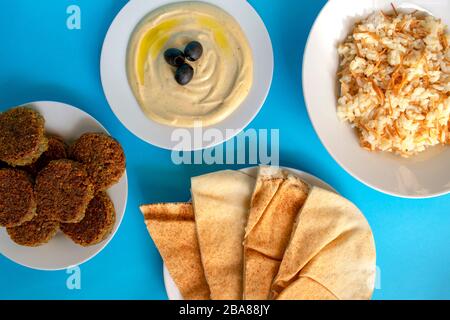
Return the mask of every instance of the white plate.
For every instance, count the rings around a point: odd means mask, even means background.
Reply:
[[[129,85],[126,70],[126,57],[129,40],[137,24],[149,13],[162,6],[182,0],[132,0],[120,12],[115,19],[108,32],[103,46],[101,58],[101,76],[104,92],[113,112],[128,130],[144,141],[165,149],[176,150],[177,141],[171,139],[172,133],[176,128],[159,124],[149,119],[142,111]],[[272,44],[265,25],[257,13],[246,0],[207,0],[203,1],[220,7],[231,15],[238,21],[246,35],[253,51],[254,69],[254,83],[248,96],[236,111],[223,121],[211,127],[220,131],[224,139],[213,141],[205,141],[184,151],[197,150],[215,146],[233,137],[250,123],[262,107],[270,88],[274,66]],[[194,137],[194,129],[185,129]],[[227,132],[227,129],[233,129],[234,133]]]
[[[412,0],[408,1],[372,0],[347,1],[343,0],[330,0],[325,6],[314,24],[308,40],[303,63],[303,83],[304,95],[309,115],[316,131],[321,141],[328,151],[343,168],[354,177],[372,188],[391,195],[408,198],[424,198],[442,195],[450,192],[450,171],[448,167],[450,160],[450,148],[446,147],[434,148],[416,157],[408,159],[385,153],[373,153],[363,150],[359,145],[358,138],[348,123],[341,123],[336,114],[337,104],[337,74],[339,60],[337,49],[338,44],[343,41],[350,31],[353,23],[377,10],[392,11],[391,2],[400,10],[413,10],[418,9],[429,12],[442,19],[448,26],[450,22],[450,2],[446,0]]]
[[[320,179],[312,175],[302,171],[290,168],[286,168],[282,167],[282,169],[286,170],[297,176],[303,180],[311,185],[319,187],[327,190],[332,191],[338,193],[332,187]],[[184,300],[181,294],[173,280],[167,268],[164,263],[163,268],[163,273],[165,286],[166,290],[169,300]],[[243,172],[255,177],[257,176],[258,168],[256,167],[252,167],[241,170]]]
[[[85,248],[75,244],[60,232],[48,244],[35,248],[30,248],[17,245],[9,238],[5,228],[0,228],[0,253],[11,260],[21,265],[31,268],[41,270],[59,270],[82,264],[97,255],[109,242],[117,231],[123,218],[125,211],[127,199],[128,187],[127,175],[126,172],[120,182],[108,190],[108,194],[113,202],[116,210],[116,222],[113,231],[106,240],[99,244],[94,246]],[[72,142],[78,138],[84,133],[89,132],[103,132],[107,133],[106,129],[96,120],[88,114],[81,110],[72,106],[56,102],[36,102],[25,105],[40,112],[45,119],[46,131],[60,136],[68,143]]]

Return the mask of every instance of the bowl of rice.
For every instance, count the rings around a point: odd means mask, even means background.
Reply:
[[[407,1],[362,0],[358,1],[330,0],[325,6],[314,24],[309,37],[303,63],[303,84],[305,100],[310,118],[319,137],[331,155],[346,171],[365,184],[384,193],[407,198],[425,198],[439,196],[450,192],[450,91],[450,35],[447,27],[450,20],[450,2],[421,0]]]

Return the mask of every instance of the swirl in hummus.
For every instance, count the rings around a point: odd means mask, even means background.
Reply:
[[[144,113],[151,119],[162,124],[179,127],[193,127],[195,122],[201,122],[202,126],[210,126],[222,121],[238,108],[247,96],[251,88],[253,80],[253,60],[251,48],[245,35],[237,21],[227,13],[216,6],[201,2],[184,2],[164,6],[149,14],[137,27],[130,41],[127,60],[128,78],[132,89]],[[174,79],[174,69],[164,61],[164,52],[169,48],[177,48],[181,50],[191,41],[199,41],[204,49],[203,55],[197,62],[189,62],[195,70],[194,77],[188,85],[180,86]]]

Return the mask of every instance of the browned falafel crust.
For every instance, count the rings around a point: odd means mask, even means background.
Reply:
[[[52,161],[56,160],[65,159],[69,156],[67,150],[68,146],[61,137],[54,135],[47,135],[48,143],[48,148],[35,162],[23,168],[34,177]]]
[[[36,202],[33,190],[33,186],[29,176],[25,172],[14,169],[0,169],[0,226],[5,227],[13,227],[18,226],[32,219],[36,214]]]
[[[103,191],[119,181],[125,171],[126,163],[125,155],[122,147],[118,141],[106,134],[100,133],[85,133],[70,148],[70,154],[71,158],[85,165],[89,175],[91,178],[97,191]]]
[[[35,190],[37,201],[37,214],[48,220],[53,220],[66,223],[76,223],[81,221],[84,217],[87,206],[94,196],[94,188],[83,165],[74,161],[64,159],[52,161],[38,175],[36,179]]]
[[[20,226],[11,228],[7,228],[7,232],[11,239],[16,243],[23,246],[36,247],[48,243],[56,234],[59,228],[59,222],[55,221],[49,221],[38,216],[30,221],[25,223]]]
[[[116,219],[115,208],[109,196],[104,192],[99,192],[90,203],[86,211],[85,218],[80,223],[72,224],[61,224],[60,228],[64,234],[65,234],[76,243],[82,246],[91,246],[99,243],[106,239],[113,229]]]
[[[43,117],[37,112],[31,109],[23,107],[17,107],[0,114],[0,160],[1,160],[12,166],[23,166],[31,164],[43,154],[48,148],[48,144],[44,129],[45,121]]]

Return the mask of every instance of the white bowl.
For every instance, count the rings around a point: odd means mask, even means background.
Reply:
[[[129,40],[137,24],[149,13],[162,6],[170,3],[186,1],[187,0],[132,0],[119,13],[110,27],[104,42],[101,58],[101,76],[104,92],[112,110],[125,127],[135,135],[145,141],[162,148],[173,150],[181,150],[177,146],[178,142],[170,138],[176,128],[160,124],[148,118],[141,109],[129,85],[126,70],[126,57]],[[253,52],[254,72],[254,81],[251,91],[239,108],[223,121],[211,127],[219,130],[224,138],[211,141],[203,141],[182,151],[197,150],[215,146],[235,136],[249,124],[260,110],[267,96],[271,84],[274,66],[272,44],[265,25],[257,13],[246,0],[208,0],[203,1],[218,6],[233,16],[241,26],[247,37]],[[186,128],[191,137],[194,137],[194,129]],[[233,133],[226,129],[232,129]]]
[[[336,0],[330,0],[325,6],[314,24],[308,40],[303,62],[303,89],[308,112],[314,127],[321,141],[333,158],[350,174],[367,185],[379,191],[399,197],[412,198],[427,198],[450,193],[450,148],[446,147],[433,148],[411,159],[406,159],[387,153],[373,153],[363,150],[360,146],[357,136],[348,123],[342,123],[338,118],[336,113],[337,105],[337,75],[339,59],[337,52],[337,46],[349,34],[354,23],[358,20],[367,16],[373,12],[379,10],[392,11],[391,2],[400,10],[414,10],[418,9],[432,14],[440,18],[448,25],[450,21],[450,2],[446,0],[417,0],[403,1],[381,0],[360,0],[356,1]]]
[[[127,175],[126,172],[119,182],[107,191],[114,205],[116,212],[116,222],[113,230],[106,240],[94,246],[88,247],[82,247],[74,243],[60,232],[47,244],[34,248],[20,246],[14,243],[9,237],[5,228],[0,228],[0,253],[11,260],[19,264],[33,269],[44,270],[60,270],[79,265],[91,259],[106,247],[109,242],[114,236],[118,229],[124,216],[127,200],[128,186]],[[66,142],[70,143],[80,137],[83,133],[90,132],[103,132],[107,133],[106,129],[96,120],[88,114],[77,108],[62,103],[46,101],[48,102],[37,102],[26,104],[26,106],[38,111],[42,114],[46,122],[45,124],[47,133],[58,135],[63,138]]]
[[[335,189],[328,184],[322,180],[308,173],[295,169],[290,168],[282,167],[282,169],[286,170],[295,175],[309,184],[313,186],[319,187],[337,193]],[[169,300],[184,300],[178,288],[170,274],[165,264],[163,266],[163,274],[165,287]],[[251,167],[240,170],[250,175],[256,177],[258,172],[258,167]]]

